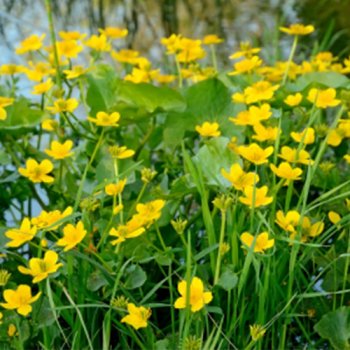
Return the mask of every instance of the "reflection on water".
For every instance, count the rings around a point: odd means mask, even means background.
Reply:
[[[237,43],[243,40],[251,39],[258,45],[262,43],[273,45],[277,38],[277,30],[279,22],[293,22],[297,21],[297,14],[294,8],[296,0],[198,0],[194,1],[188,0],[84,0],[52,0],[57,30],[78,30],[90,33],[96,33],[98,28],[106,26],[119,26],[128,28],[129,34],[124,46],[134,48],[156,60],[161,58],[162,54],[159,43],[160,38],[176,32],[191,37],[200,37],[209,33],[217,33],[228,41],[228,45],[221,48],[222,57],[227,57]],[[0,63],[12,61],[16,63],[20,59],[12,54],[13,50],[23,38],[33,33],[47,32],[48,25],[45,12],[44,1],[34,0],[3,0],[0,9],[0,18],[1,52]]]
[[[329,27],[330,18],[333,22],[333,34],[344,33],[334,42],[335,35],[331,35],[329,42],[335,50],[345,49],[344,39],[350,32],[349,26],[350,20],[350,1],[287,0],[142,0],[52,0],[56,26],[56,30],[80,30],[89,34],[96,33],[99,28],[107,26],[117,26],[129,28],[129,35],[124,45],[140,51],[155,60],[159,60],[163,57],[159,42],[160,38],[177,32],[190,37],[201,37],[206,34],[215,33],[223,37],[228,44],[221,47],[221,55],[225,60],[240,41],[251,39],[255,45],[264,46],[270,57],[265,58],[275,59],[279,54],[276,50],[276,43],[279,38],[278,26],[283,23],[292,23],[299,21],[316,24],[322,36]],[[0,0],[0,46],[1,52],[0,63],[17,62],[21,59],[13,55],[13,50],[23,38],[33,33],[47,32],[48,25],[43,0]]]

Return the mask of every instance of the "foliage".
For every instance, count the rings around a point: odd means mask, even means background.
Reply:
[[[340,61],[329,52],[320,52],[301,63],[294,57],[300,40],[314,31],[313,26],[295,25],[281,30],[294,38],[288,61],[262,62],[259,49],[245,43],[231,57],[235,62],[231,71],[219,71],[214,48],[223,41],[214,34],[197,41],[176,34],[161,40],[173,62],[162,73],[136,51],[118,48],[127,31],[119,28],[108,28],[88,38],[78,32],[59,32],[60,39],[44,46],[44,36],[32,35],[20,44],[16,52],[28,58],[25,66],[7,64],[0,67],[4,87],[0,101],[0,227],[1,347],[21,349],[39,348],[106,349],[262,349],[327,348],[345,349],[349,347],[349,289],[350,239],[349,222],[350,198],[348,140],[350,136],[349,103],[349,60]],[[22,94],[21,80],[29,80],[33,87],[31,94]],[[51,38],[55,37],[50,19]]]

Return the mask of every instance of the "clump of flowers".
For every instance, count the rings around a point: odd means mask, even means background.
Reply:
[[[348,303],[350,252],[349,230],[350,118],[350,60],[320,49],[328,40],[310,50],[307,39],[317,40],[314,26],[298,23],[278,28],[291,46],[289,55],[274,62],[268,62],[265,48],[244,41],[228,58],[234,61],[225,68],[217,56],[226,40],[213,32],[199,38],[173,34],[161,40],[166,64],[160,66],[129,45],[127,28],[108,26],[88,35],[77,31],[60,31],[56,37],[50,18],[50,34],[32,34],[16,46],[24,65],[7,63],[0,66],[1,91],[0,102],[0,242],[1,327],[0,344],[23,349],[38,347],[90,349],[128,348],[245,349],[300,348],[319,345],[346,348],[336,331],[326,332],[343,317]],[[20,91],[22,86],[29,86],[29,93]],[[299,42],[304,46],[299,56]]]

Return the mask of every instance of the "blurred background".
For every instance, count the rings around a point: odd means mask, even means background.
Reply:
[[[298,22],[314,24],[318,30],[304,45],[319,43],[321,49],[330,49],[335,53],[344,56],[349,54],[350,24],[350,0],[52,0],[55,19],[56,30],[78,30],[90,34],[97,33],[98,28],[109,26],[126,27],[129,31],[129,35],[123,46],[135,49],[156,61],[161,59],[164,51],[159,44],[160,38],[177,32],[192,38],[199,38],[206,34],[217,34],[226,40],[226,45],[221,45],[221,57],[224,64],[230,53],[236,49],[240,41],[249,40],[255,45],[265,47],[265,59],[276,59],[283,55],[283,40],[281,49],[277,44],[281,35],[278,30],[279,26]],[[44,0],[0,0],[0,63],[20,63],[20,58],[13,55],[14,48],[29,34],[48,32],[48,27]],[[291,47],[287,37],[285,47]]]

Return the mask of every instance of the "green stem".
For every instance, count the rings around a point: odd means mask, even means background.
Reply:
[[[211,53],[212,63],[215,70],[217,73],[217,63],[216,52],[215,45],[210,45],[210,49]]]
[[[182,88],[183,84],[183,80],[181,70],[181,66],[179,61],[178,60],[177,56],[175,54],[175,61],[178,74],[178,87],[181,88]]]
[[[127,218],[129,218],[131,214],[135,209],[137,205],[141,200],[146,189],[147,185],[147,183],[144,183],[142,188],[135,202],[134,202],[127,215]]]
[[[77,209],[82,195],[83,188],[87,175],[89,169],[93,162],[102,143],[105,130],[103,128],[99,138],[92,155],[89,162],[88,163],[85,168],[80,185],[78,189],[76,200],[74,206],[74,213]]]
[[[288,60],[286,69],[283,77],[282,84],[283,86],[286,83],[287,79],[291,64],[293,58],[295,53],[298,41],[298,36],[294,36],[294,40],[292,46],[292,47]]]
[[[60,69],[58,53],[56,43],[56,38],[52,13],[51,0],[45,0],[46,9],[48,17],[49,27],[51,39],[51,43],[53,47],[54,58],[56,74],[57,82],[57,84],[60,90],[62,89],[62,85]]]
[[[119,175],[118,160],[116,157],[114,160],[114,169],[116,181],[119,181]],[[121,209],[119,214],[120,216],[120,222],[123,226],[124,222],[124,211],[125,210]],[[118,193],[118,205],[123,205],[122,198],[122,197],[121,193]]]
[[[220,273],[221,261],[222,255],[220,251],[221,248],[224,241],[225,232],[226,222],[226,211],[222,210],[224,211],[221,211],[222,215],[221,222],[220,234],[219,241],[218,253],[217,258],[215,273],[214,281],[214,285],[216,285],[218,281]]]
[[[167,248],[165,243],[162,237],[162,235],[160,231],[157,223],[155,223],[155,226],[158,238],[165,253],[166,251],[167,253]]]
[[[346,287],[348,274],[348,270],[350,262],[349,260],[350,252],[350,230],[348,230],[348,242],[346,259],[345,263],[343,279],[343,283],[342,287],[343,291],[344,291]],[[340,306],[343,306],[344,304],[344,299],[345,293],[342,293],[341,295]]]

